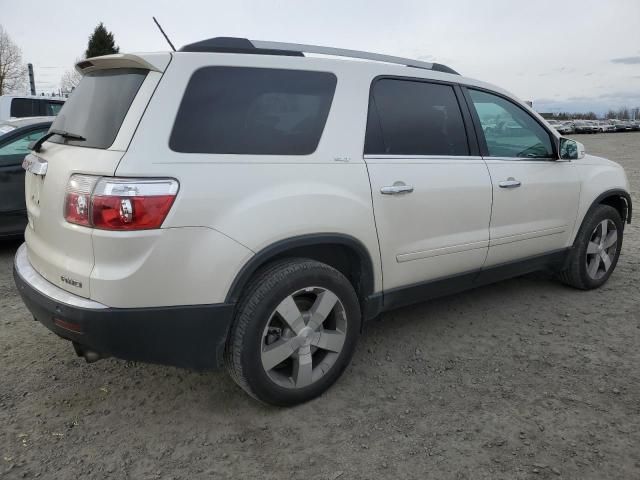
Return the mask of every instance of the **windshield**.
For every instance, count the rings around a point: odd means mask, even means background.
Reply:
[[[130,106],[146,76],[149,71],[142,69],[110,69],[91,72],[85,75],[64,105],[52,125],[51,129],[63,131],[84,137],[84,141],[73,140],[57,135],[52,136],[49,141],[72,145],[103,149],[109,148],[114,141]]]

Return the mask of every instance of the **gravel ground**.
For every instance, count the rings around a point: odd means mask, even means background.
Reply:
[[[71,346],[32,320],[15,291],[10,269],[17,243],[0,245],[0,478],[164,479],[227,478],[371,479],[376,478],[493,479],[564,478],[587,479],[640,479],[640,217],[639,213],[634,224],[627,228],[621,260],[609,283],[597,291],[583,292],[567,288],[543,275],[528,276],[390,313],[367,327],[351,365],[338,383],[319,399],[292,409],[269,408],[252,400],[233,384],[224,372],[200,373],[109,359],[90,365],[75,357]],[[631,180],[635,204],[640,205],[640,132],[579,136],[589,152],[606,156],[623,164]]]

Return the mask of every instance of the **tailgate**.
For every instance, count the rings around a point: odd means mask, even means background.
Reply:
[[[49,144],[36,157],[41,162],[46,162],[47,170],[45,176],[27,171],[25,177],[25,189],[28,218],[28,224],[25,234],[30,264],[45,278],[52,283],[75,294],[86,297],[90,297],[89,279],[94,262],[91,234],[92,229],[66,222],[64,218],[64,196],[69,177],[75,172],[112,176],[124,152]]]
[[[89,59],[78,64],[85,76],[66,102],[50,129],[58,132],[44,143],[40,151],[28,155],[25,160],[25,190],[28,220],[25,238],[30,263],[42,276],[55,285],[79,296],[91,298],[90,277],[94,264],[94,257],[91,228],[67,222],[64,216],[66,188],[72,175],[113,176],[120,161],[125,153],[147,105],[171,57],[168,53],[142,55],[114,55]]]

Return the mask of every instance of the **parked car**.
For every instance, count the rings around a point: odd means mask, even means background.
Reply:
[[[62,97],[28,96],[10,95],[2,95],[0,98],[0,121],[16,118],[20,118],[42,116],[53,116],[57,115],[66,99]]]
[[[616,132],[615,125],[605,121],[600,121],[602,122],[598,122],[598,131],[602,133],[612,132]]]
[[[560,132],[560,128],[562,128],[563,124],[560,122],[556,120],[548,120],[548,124],[552,127],[557,131]]]
[[[561,134],[565,135],[566,134],[570,134],[574,132],[573,129],[571,122],[562,121],[554,120],[550,120],[549,123],[553,128]]]
[[[72,341],[77,353],[90,362],[108,356],[202,369],[225,365],[233,378],[247,393],[264,402],[286,406],[312,399],[332,385],[348,365],[364,323],[384,311],[541,269],[555,271],[566,284],[586,290],[602,286],[614,271],[622,245],[624,224],[631,221],[632,207],[626,174],[615,162],[585,154],[582,144],[561,136],[525,104],[502,89],[460,75],[442,64],[313,46],[223,38],[193,43],[174,53],[130,54],[93,58],[77,64],[84,77],[45,136],[25,160],[29,225],[14,264],[17,289],[36,319],[64,339]],[[494,124],[494,118],[518,129],[497,129],[486,135],[483,123]]]
[[[600,131],[599,122],[595,120],[589,120],[586,122],[590,125],[591,129],[591,133],[599,133]]]
[[[574,122],[574,129],[575,133],[594,133],[593,126],[592,124],[587,121],[583,120],[577,120],[575,121]]]
[[[614,125],[617,132],[623,132],[630,131],[633,129],[628,121],[621,120],[617,120]]]
[[[562,121],[561,128],[557,130],[561,133],[562,135],[571,134],[575,132],[573,124],[573,122],[567,121],[563,122]]]
[[[28,145],[44,135],[51,125],[52,121],[51,117],[36,117],[0,122],[0,238],[19,236],[24,232],[27,222],[24,187],[24,172],[22,165],[24,158],[29,152]]]

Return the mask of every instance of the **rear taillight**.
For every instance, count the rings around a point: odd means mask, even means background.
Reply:
[[[173,179],[148,179],[99,177],[75,174],[70,179],[66,189],[64,211],[65,219],[71,223],[106,230],[138,230],[159,228],[165,219],[175,199],[178,189],[178,182]]]

